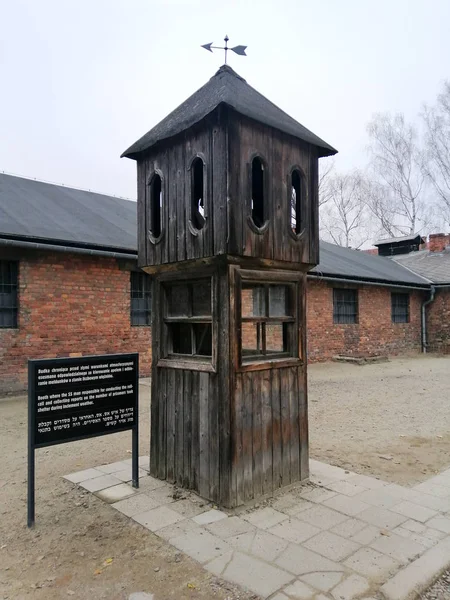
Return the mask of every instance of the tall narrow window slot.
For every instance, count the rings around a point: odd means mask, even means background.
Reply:
[[[203,228],[205,224],[204,207],[204,165],[203,160],[199,157],[194,159],[192,166],[192,181],[191,212],[191,220],[194,227],[199,230]]]
[[[162,181],[160,176],[155,172],[150,184],[150,232],[154,238],[159,238],[162,232]]]
[[[294,234],[299,235],[303,229],[302,216],[302,174],[296,169],[292,171],[291,180],[290,212],[290,217],[291,227]]]
[[[256,227],[260,228],[264,225],[265,221],[264,192],[264,167],[263,163],[259,157],[255,157],[252,162],[252,177],[251,214],[253,222]]]

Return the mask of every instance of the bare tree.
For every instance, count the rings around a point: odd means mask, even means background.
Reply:
[[[334,172],[335,164],[334,158],[322,158],[319,163],[319,179],[318,183],[319,195],[319,207],[328,202],[330,198],[330,181]]]
[[[424,166],[425,173],[437,194],[439,207],[446,224],[450,226],[450,81],[446,81],[443,87],[443,91],[439,94],[435,105],[431,107],[425,106],[422,116],[425,126],[425,133],[426,159]]]
[[[369,207],[379,223],[381,230],[391,235],[405,235],[413,233],[420,228],[424,227],[427,215],[424,193],[424,176],[422,166],[422,157],[419,147],[416,129],[406,122],[402,114],[391,115],[380,113],[375,115],[367,128],[371,141],[369,148],[371,156],[371,182],[370,193],[367,197],[367,202]]]
[[[369,239],[369,233],[367,214],[367,209],[364,198],[364,186],[362,174],[357,171],[346,174],[337,174],[330,178],[328,183],[329,189],[329,199],[326,206],[322,206],[321,215],[321,227],[323,235],[339,246],[359,248]]]

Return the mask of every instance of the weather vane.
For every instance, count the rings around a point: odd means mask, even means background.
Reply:
[[[211,52],[212,52],[212,49],[220,49],[225,51],[225,64],[227,64],[227,54],[228,50],[232,50],[234,52],[239,55],[246,56],[245,49],[246,51],[247,46],[239,45],[229,49],[227,44],[229,40],[227,34],[224,39],[225,45],[224,47],[212,46],[213,42],[208,44],[202,45],[201,47]]]

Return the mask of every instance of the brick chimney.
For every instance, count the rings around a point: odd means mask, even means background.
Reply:
[[[438,233],[434,234],[430,234],[429,239],[428,248],[430,252],[440,252],[444,251],[447,246],[450,246],[450,234]]]

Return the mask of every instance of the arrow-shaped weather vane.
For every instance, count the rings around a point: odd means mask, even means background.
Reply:
[[[227,44],[229,40],[227,34],[224,39],[225,45],[226,46],[222,47],[212,46],[213,42],[208,44],[202,45],[201,47],[211,52],[212,52],[212,49],[220,49],[225,51],[225,64],[227,64],[227,54],[228,50],[232,50],[234,52],[239,55],[246,56],[245,49],[246,51],[247,46],[239,45],[229,49]]]

